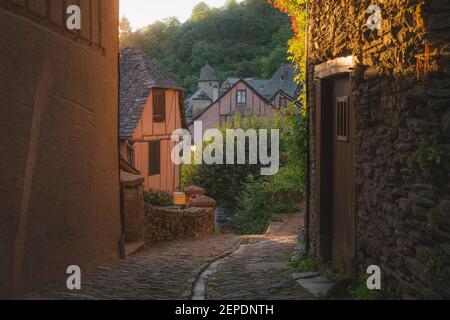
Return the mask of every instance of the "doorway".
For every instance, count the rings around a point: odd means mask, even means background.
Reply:
[[[353,203],[353,180],[352,155],[353,133],[353,112],[350,102],[350,78],[348,72],[317,81],[320,86],[318,104],[318,125],[320,144],[317,155],[320,159],[318,168],[319,184],[319,201],[320,255],[334,264],[352,273],[354,261],[355,229]]]

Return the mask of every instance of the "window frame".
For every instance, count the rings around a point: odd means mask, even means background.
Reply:
[[[247,103],[247,90],[237,90],[236,93],[236,105],[239,106],[245,106]],[[239,102],[241,97],[241,101],[243,96],[244,99],[242,100],[245,102]]]
[[[166,109],[165,111],[166,103],[165,90],[163,89],[153,89],[153,95],[152,93],[153,99],[152,118],[154,123],[164,123],[166,118]],[[157,103],[161,103],[161,101],[157,101],[159,97],[162,97],[162,102],[162,107]]]
[[[161,141],[159,140],[154,140],[156,141],[152,141],[148,142],[148,177],[160,175],[161,173]]]

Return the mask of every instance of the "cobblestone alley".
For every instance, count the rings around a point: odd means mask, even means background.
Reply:
[[[291,274],[295,272],[289,264],[289,258],[297,238],[298,230],[303,222],[300,214],[286,215],[282,222],[272,224],[267,234],[258,236],[243,236],[224,234],[193,240],[175,241],[149,246],[140,252],[129,257],[124,261],[115,262],[98,268],[82,278],[82,289],[78,291],[70,291],[66,289],[66,282],[62,281],[61,286],[49,288],[44,292],[30,294],[29,299],[144,299],[155,300],[178,299],[304,299],[312,298],[292,279]],[[199,290],[197,283],[205,281]],[[206,277],[202,277],[206,270],[210,273]]]

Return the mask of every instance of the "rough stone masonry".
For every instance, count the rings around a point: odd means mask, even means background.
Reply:
[[[450,2],[446,0],[383,0],[375,1],[323,0],[308,2],[309,18],[308,46],[308,80],[311,129],[310,151],[311,157],[310,234],[312,249],[317,247],[316,176],[316,120],[314,74],[314,66],[339,57],[354,56],[356,64],[351,74],[351,94],[354,111],[354,133],[353,158],[356,228],[356,273],[365,273],[367,266],[375,263],[382,268],[384,290],[389,297],[404,298],[450,298],[450,189],[449,185],[450,117]],[[381,7],[383,19],[380,30],[368,30],[366,8],[375,3]]]

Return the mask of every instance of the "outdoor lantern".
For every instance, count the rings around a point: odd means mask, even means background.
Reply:
[[[173,195],[173,201],[174,205],[181,206],[185,206],[186,204],[186,197],[185,193],[181,192],[174,192]]]

